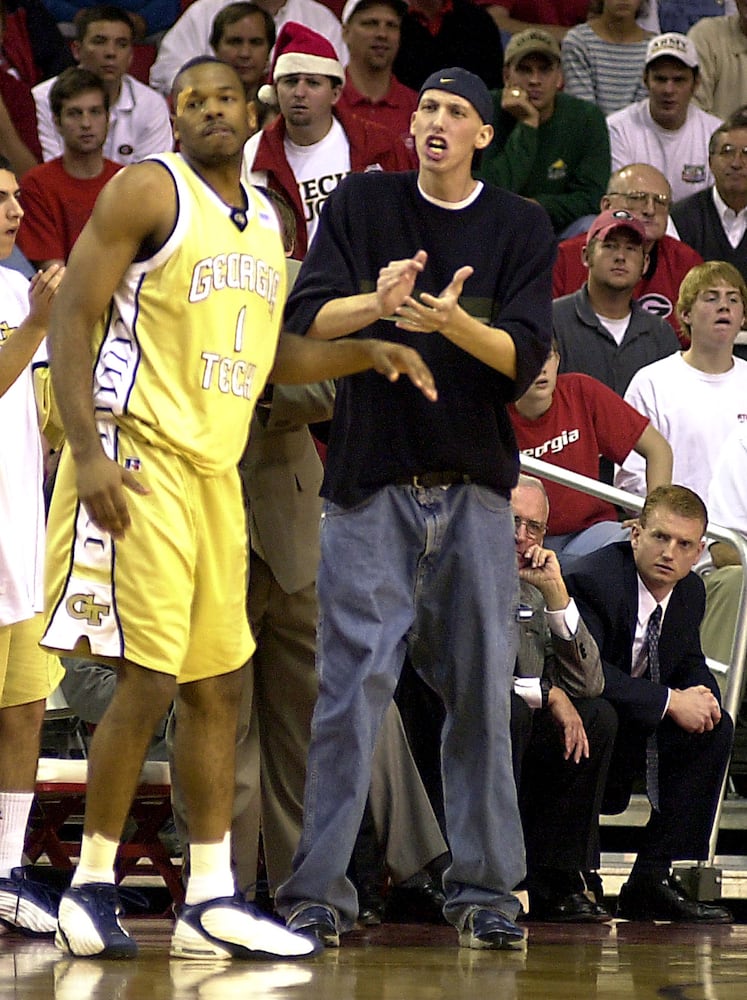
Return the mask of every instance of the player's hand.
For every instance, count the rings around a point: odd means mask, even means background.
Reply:
[[[438,296],[423,292],[418,300],[409,295],[395,311],[398,318],[395,326],[403,329],[419,332],[432,332],[439,331],[446,334],[453,324],[457,323],[462,316],[466,315],[459,305],[459,301],[465,281],[473,274],[474,270],[471,266],[463,266],[454,273],[451,281]]]
[[[588,758],[590,753],[588,739],[580,715],[565,692],[557,686],[553,686],[549,692],[548,701],[548,708],[559,731],[564,745],[564,759],[568,760],[572,758],[575,763],[579,763],[582,757]]]
[[[131,523],[125,495],[125,488],[141,495],[146,495],[150,492],[130,471],[123,468],[101,452],[90,459],[76,461],[78,495],[92,522],[101,530],[110,534],[115,538],[121,538]]]
[[[513,116],[516,120],[535,128],[539,127],[539,113],[537,109],[531,102],[527,93],[523,88],[505,86],[502,91],[501,108]]]
[[[433,375],[418,352],[408,347],[392,342],[373,339],[365,341],[369,348],[371,357],[371,367],[394,383],[401,374],[406,374],[417,388],[431,401],[437,401],[437,392]]]
[[[46,329],[48,325],[52,304],[65,272],[65,267],[61,264],[52,264],[43,271],[37,271],[30,280],[28,293],[29,303],[29,319],[40,327]]]
[[[698,685],[684,690],[672,689],[667,712],[674,722],[689,733],[701,733],[712,730],[721,718],[721,710],[717,700],[709,688],[703,685]]]
[[[390,261],[388,265],[380,270],[377,281],[376,294],[381,317],[388,317],[393,315],[404,300],[412,293],[418,274],[424,269],[428,254],[423,250],[419,250],[412,258],[402,260]]]

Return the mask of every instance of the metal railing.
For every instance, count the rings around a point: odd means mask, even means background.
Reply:
[[[740,534],[730,529],[709,523],[707,528],[706,537],[708,542],[723,541],[731,543],[737,549],[743,570],[742,583],[730,660],[728,665],[726,691],[723,700],[723,707],[735,722],[743,698],[747,655],[747,540]],[[525,473],[538,476],[604,500],[636,514],[640,512],[644,502],[642,498],[611,486],[529,456],[520,455],[521,468]],[[721,791],[710,840],[709,862],[713,861],[716,851],[716,842],[723,805],[726,782]]]

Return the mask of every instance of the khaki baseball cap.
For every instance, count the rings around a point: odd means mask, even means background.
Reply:
[[[551,35],[542,29],[533,27],[520,32],[513,35],[504,52],[504,64],[508,65],[530,54],[539,54],[544,55],[550,59],[559,62],[561,58],[560,43]]]

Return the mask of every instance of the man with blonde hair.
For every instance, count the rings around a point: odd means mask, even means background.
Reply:
[[[691,347],[643,368],[632,379],[623,398],[647,417],[669,442],[673,453],[673,481],[689,487],[702,495],[707,495],[719,449],[733,429],[747,418],[747,362],[733,355],[733,343],[743,324],[747,305],[747,285],[737,269],[725,261],[710,261],[691,269],[681,285],[676,311],[684,330],[691,338]],[[631,453],[616,474],[615,485],[642,496],[646,494],[643,464]]]

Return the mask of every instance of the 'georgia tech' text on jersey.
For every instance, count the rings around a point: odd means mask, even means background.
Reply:
[[[150,258],[130,264],[102,321],[96,328],[93,345],[95,357],[93,396],[97,419],[126,426],[135,437],[186,457],[200,473],[216,475],[237,464],[245,445],[250,418],[274,359],[285,297],[285,263],[277,217],[271,205],[254,189],[248,189],[245,213],[225,204],[179,154],[165,154],[151,158],[169,170],[177,190],[177,219],[167,242]]]

